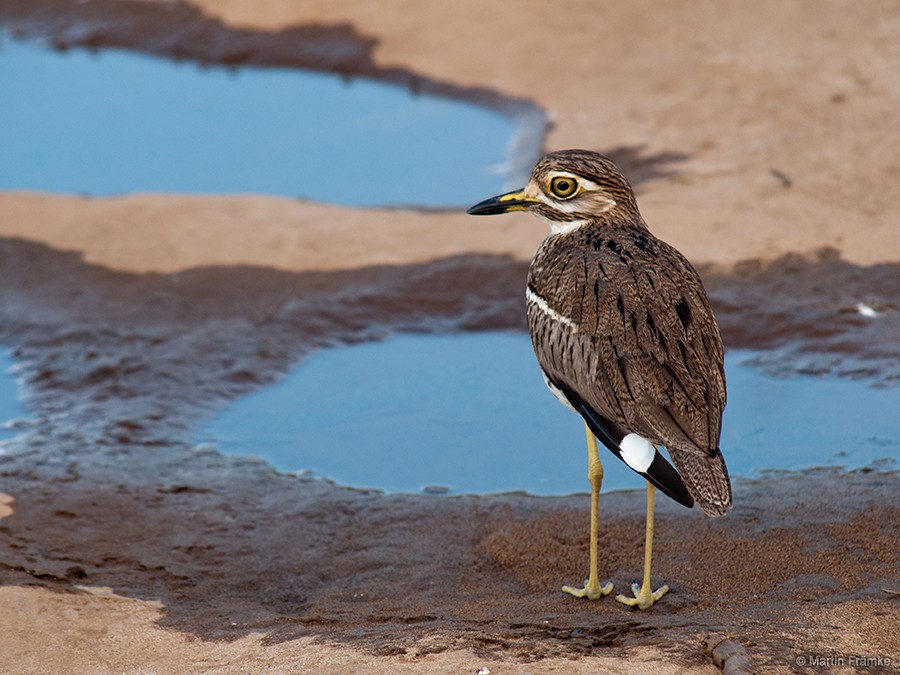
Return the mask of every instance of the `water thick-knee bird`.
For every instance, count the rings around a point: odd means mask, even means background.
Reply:
[[[598,578],[599,493],[603,474],[596,439],[647,481],[647,518],[643,585],[632,584],[633,597],[617,595],[619,601],[645,610],[669,590],[667,585],[653,592],[650,582],[655,488],[688,508],[696,501],[708,515],[724,515],[732,506],[731,484],[719,445],[726,391],[723,343],[699,275],[683,255],[650,232],[639,211],[631,184],[609,158],[587,150],[566,150],[548,154],[538,161],[525,188],[485,200],[467,210],[471,215],[489,215],[528,210],[549,223],[550,232],[536,252],[529,270],[526,291],[527,319],[533,347],[546,384],[563,404],[583,418],[588,441],[591,518],[590,572],[584,588],[563,587],[571,595],[596,599],[611,592],[612,584],[601,585]],[[661,446],[668,451],[672,464],[658,451]]]

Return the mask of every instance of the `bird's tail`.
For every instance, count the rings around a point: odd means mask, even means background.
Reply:
[[[714,516],[724,515],[731,509],[733,502],[731,485],[727,469],[720,449],[717,448],[709,454],[692,451],[670,451],[670,455],[689,492],[707,515]]]

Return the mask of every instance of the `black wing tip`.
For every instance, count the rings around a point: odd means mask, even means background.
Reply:
[[[675,469],[657,450],[653,460],[644,475],[647,480],[669,497],[678,503],[688,508],[694,508],[694,499],[688,491],[681,477]]]

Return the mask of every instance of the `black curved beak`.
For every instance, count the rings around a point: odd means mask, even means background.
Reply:
[[[525,194],[524,189],[515,191],[493,197],[485,200],[469,208],[466,212],[470,215],[493,215],[516,211],[523,211],[528,210],[540,201]]]

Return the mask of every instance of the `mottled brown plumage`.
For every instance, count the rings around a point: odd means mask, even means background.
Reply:
[[[529,288],[560,316],[571,320],[571,325],[560,322],[533,302],[527,304],[529,328],[538,362],[551,381],[565,383],[600,415],[668,450],[689,491],[705,511],[719,516],[731,505],[730,485],[719,447],[722,414],[726,400],[722,342],[699,277],[687,260],[671,246],[655,238],[641,222],[611,222],[596,227],[589,225],[567,233],[548,236],[536,254],[528,278]]]

